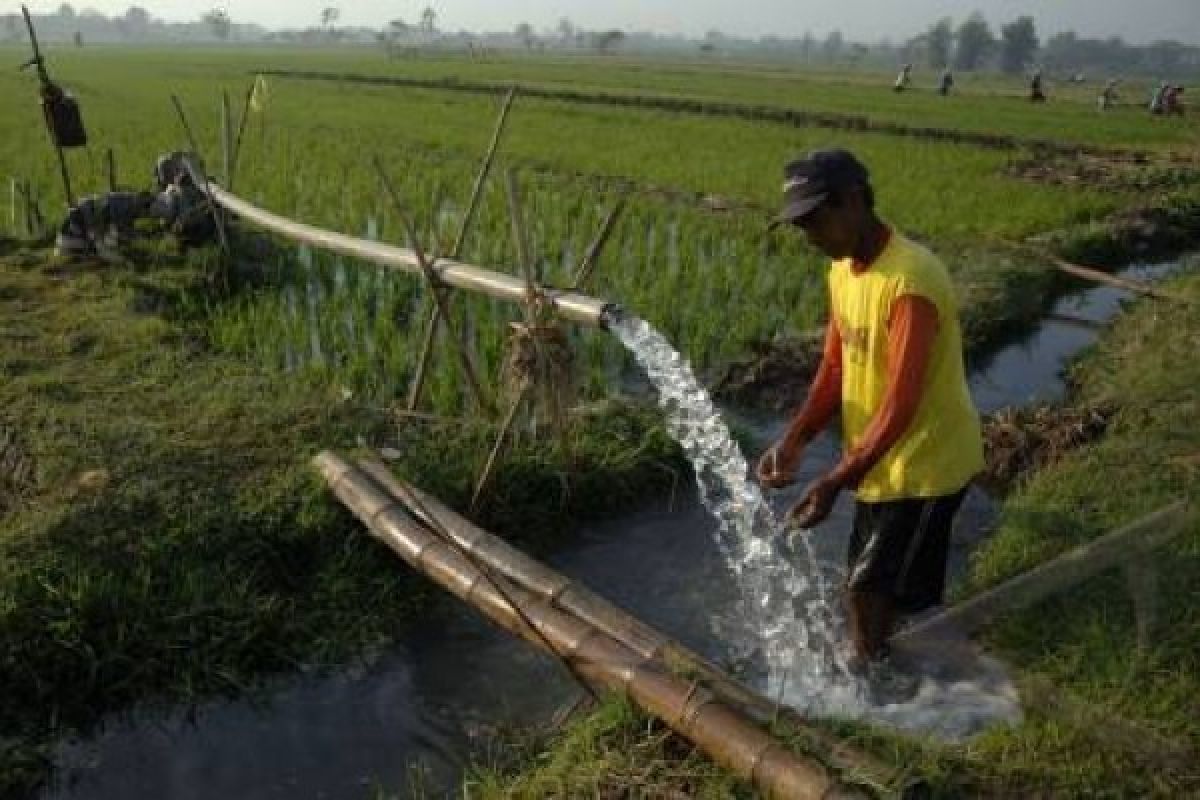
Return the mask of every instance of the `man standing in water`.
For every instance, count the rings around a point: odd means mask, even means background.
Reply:
[[[828,273],[830,312],[822,359],[807,398],[782,437],[761,459],[757,472],[763,487],[790,485],[807,444],[841,411],[844,450],[838,465],[809,486],[788,517],[805,529],[824,521],[843,488],[856,492],[857,504],[848,555],[846,591],[855,667],[862,668],[886,655],[886,644],[898,614],[914,613],[942,602],[948,546],[952,523],[970,481],[984,467],[980,423],[966,383],[956,296],[946,266],[929,251],[893,229],[877,216],[867,170],[850,152],[822,149],[785,166],[784,209],[775,224],[788,223],[803,231],[809,242],[833,260]]]

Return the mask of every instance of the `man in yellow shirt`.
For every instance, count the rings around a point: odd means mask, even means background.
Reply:
[[[855,490],[857,504],[847,563],[847,605],[856,663],[863,667],[883,655],[897,615],[919,611],[942,602],[949,539],[953,520],[972,478],[984,466],[980,425],[966,382],[956,296],[946,268],[931,252],[892,229],[877,216],[867,169],[845,150],[819,150],[785,166],[785,206],[776,223],[788,223],[802,230],[811,244],[833,259],[828,274],[830,313],[822,360],[807,398],[782,437],[760,460],[757,476],[764,487],[789,485],[807,444],[841,411],[844,452],[837,466],[811,485],[789,515],[803,528],[814,527],[827,517],[841,489]]]

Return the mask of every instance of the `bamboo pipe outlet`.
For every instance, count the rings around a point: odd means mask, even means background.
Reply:
[[[799,714],[774,702],[729,675],[709,661],[580,584],[532,558],[448,508],[435,497],[393,475],[386,465],[375,459],[360,459],[356,465],[414,516],[448,535],[457,547],[507,579],[615,639],[645,658],[658,660],[665,668],[693,676],[723,701],[763,725],[781,718],[804,730],[812,745],[849,782],[869,788],[879,798],[906,798],[918,795],[924,785],[906,770],[885,763],[808,724]]]
[[[857,789],[840,784],[821,763],[793,754],[738,711],[723,704],[709,690],[679,678],[627,646],[501,576],[486,576],[458,547],[435,534],[404,511],[401,505],[367,474],[332,453],[323,452],[313,462],[339,499],[367,526],[368,530],[411,565],[474,607],[501,627],[569,662],[578,676],[600,689],[624,692],[632,701],[671,727],[724,767],[749,780],[769,797],[785,800],[865,797]]]
[[[350,257],[405,271],[419,276],[423,274],[420,261],[414,251],[389,244],[357,238],[298,222],[258,207],[214,184],[210,184],[213,198],[216,203],[240,218],[270,232],[319,248]],[[476,292],[519,303],[527,302],[528,292],[525,282],[517,277],[447,259],[439,259],[431,266],[441,283],[459,289]],[[619,305],[576,292],[541,286],[540,290],[557,314],[568,320],[592,327],[605,328],[608,320],[621,311]]]

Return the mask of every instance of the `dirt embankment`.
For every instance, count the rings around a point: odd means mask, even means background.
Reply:
[[[1011,490],[1025,477],[1059,461],[1067,454],[1103,436],[1115,412],[1114,407],[1084,408],[1047,404],[1023,408],[1007,408],[985,417],[983,427],[986,461],[985,471],[979,480],[988,489],[1002,493]]]

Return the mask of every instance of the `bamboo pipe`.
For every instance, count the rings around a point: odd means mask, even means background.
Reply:
[[[507,630],[572,662],[578,674],[599,688],[623,692],[646,711],[659,718],[723,766],[750,781],[769,797],[790,800],[801,798],[862,798],[861,792],[838,783],[821,764],[792,753],[740,713],[719,702],[712,693],[695,683],[689,684],[615,640],[582,621],[555,608],[537,596],[497,576],[494,580],[509,583],[501,592],[463,554],[419,524],[369,476],[332,453],[324,452],[313,461],[339,499],[360,518],[372,533],[413,566]],[[522,604],[525,613],[517,614],[509,604],[508,597]]]
[[[347,256],[406,271],[416,275],[422,274],[418,259],[412,250],[388,244],[360,239],[295,221],[257,207],[213,184],[211,190],[216,203],[247,221],[274,233]],[[431,266],[441,283],[460,289],[479,292],[515,302],[524,302],[528,294],[525,282],[517,277],[446,259],[440,259]],[[592,327],[605,328],[608,318],[620,309],[616,304],[575,292],[546,287],[538,289],[557,313],[569,320]]]
[[[1102,571],[1131,561],[1166,543],[1180,532],[1188,507],[1186,502],[1178,501],[1141,518],[1092,542],[1079,547],[898,633],[892,638],[897,641],[916,639],[950,629],[967,633],[977,630],[1003,614],[1025,607],[1068,588]]]
[[[436,498],[395,476],[387,466],[375,459],[359,459],[356,465],[415,517],[445,533],[464,552],[548,604],[574,616],[647,659],[655,659],[666,668],[693,676],[724,702],[736,708],[761,725],[784,719],[803,729],[811,741],[844,777],[868,787],[879,797],[906,798],[920,790],[920,782],[903,770],[884,763],[809,725],[796,712],[784,708],[735,679],[699,655],[600,596],[518,550],[445,506]]]

